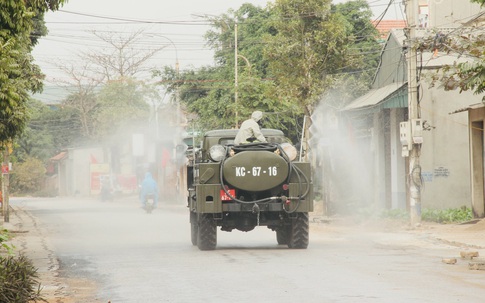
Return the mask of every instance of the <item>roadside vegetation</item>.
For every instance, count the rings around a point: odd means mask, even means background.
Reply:
[[[422,209],[421,214],[421,221],[432,222],[447,224],[452,223],[461,223],[469,221],[473,219],[472,209],[464,206],[459,208],[450,208],[441,210],[435,209]],[[386,210],[382,211],[380,216],[383,218],[400,219],[405,220],[409,220],[409,214],[406,210],[396,209],[391,210]]]
[[[465,207],[459,208],[453,208],[441,210],[429,209],[423,209],[421,216],[423,221],[435,222],[440,223],[461,223],[469,221],[473,219],[473,214],[471,208]]]
[[[0,303],[17,303],[40,302],[46,302],[42,296],[41,291],[41,287],[38,274],[37,269],[33,264],[32,260],[23,255],[15,255],[13,246],[8,243],[10,236],[9,232],[5,229],[0,229]]]
[[[11,303],[45,302],[48,302],[41,296],[41,287],[38,273],[31,260],[21,254],[20,256],[0,256],[0,302]]]

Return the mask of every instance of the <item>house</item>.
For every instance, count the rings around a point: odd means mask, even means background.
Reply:
[[[354,100],[341,111],[341,128],[350,129],[346,141],[355,144],[351,148],[358,160],[352,160],[359,165],[353,164],[349,175],[360,176],[360,185],[365,184],[366,191],[356,188],[347,189],[350,196],[360,196],[360,202],[355,206],[372,207],[383,209],[403,209],[410,208],[407,204],[409,175],[408,158],[402,156],[402,146],[400,140],[400,122],[408,120],[407,66],[404,42],[406,38],[403,30],[396,29],[391,31],[382,52],[382,58],[370,91],[365,95]],[[421,208],[439,209],[454,208],[471,205],[469,150],[469,136],[468,117],[466,113],[458,113],[452,116],[447,114],[460,106],[466,106],[480,102],[482,97],[474,95],[470,92],[445,91],[443,88],[431,86],[427,79],[432,74],[445,65],[450,65],[465,59],[443,53],[424,52],[418,54],[418,68],[420,72],[419,102],[420,118],[423,123],[423,142],[420,155],[420,163],[414,168],[420,172],[422,178],[418,185],[421,189]],[[434,31],[424,28],[417,31],[421,37],[434,35]]]
[[[174,154],[175,146],[178,142],[175,129],[168,130],[166,125],[164,136],[154,137],[156,132],[149,128],[144,130],[135,128],[130,131],[124,131],[106,141],[103,146],[83,146],[65,149],[50,159],[50,163],[48,183],[49,190],[52,194],[62,196],[75,196],[94,197],[99,196],[102,185],[109,185],[112,192],[121,195],[134,194],[138,193],[138,186],[142,181],[146,172],[150,171],[159,184],[161,196],[173,198],[178,198],[178,177],[180,163],[177,163]]]

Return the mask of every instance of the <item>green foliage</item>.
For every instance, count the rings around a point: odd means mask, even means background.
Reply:
[[[251,112],[257,109],[265,113],[264,127],[273,127],[281,129],[295,142],[300,138],[301,126],[303,115],[311,113],[312,107],[321,97],[326,90],[335,85],[346,88],[353,87],[352,93],[358,94],[367,89],[366,85],[377,64],[380,47],[374,39],[377,33],[370,21],[371,12],[366,2],[361,0],[354,1],[331,8],[330,1],[306,1],[284,0],[262,9],[250,4],[244,4],[237,10],[209,19],[214,27],[205,36],[209,45],[214,49],[217,66],[187,71],[177,74],[174,69],[168,67],[155,75],[161,79],[160,83],[170,92],[174,93],[178,87],[181,101],[189,112],[196,114],[202,129],[233,127],[249,117]],[[238,98],[236,103],[234,78],[235,76],[235,29],[236,19],[238,43]],[[352,75],[344,77],[342,73]]]
[[[38,281],[39,275],[31,260],[21,254],[20,256],[16,257],[12,256],[4,257],[0,257],[0,302],[18,303],[39,302],[47,302],[42,296],[40,282]]]
[[[471,209],[466,207],[460,207],[462,208],[440,210],[434,209],[423,209],[421,216],[422,220],[426,221],[442,223],[457,223],[469,221],[473,218],[473,214]]]
[[[15,142],[15,146],[13,155],[16,160],[21,162],[25,161],[28,157],[35,157],[45,162],[55,152],[54,141],[54,137],[52,129],[57,129],[56,134],[59,138],[61,131],[51,123],[53,119],[52,111],[45,105],[42,102],[34,100],[28,100],[28,112],[31,118],[29,123],[22,134]]]
[[[105,140],[120,131],[128,130],[135,125],[146,122],[149,118],[150,110],[149,106],[145,99],[145,93],[149,90],[133,79],[127,78],[121,78],[118,80],[109,82],[102,88],[97,97],[98,105],[95,112],[93,125],[96,132],[94,136],[100,140]]]
[[[11,191],[15,193],[30,194],[34,193],[40,190],[44,184],[45,174],[46,170],[44,166],[43,162],[38,159],[34,158],[27,158],[24,162],[16,164],[14,167],[13,173],[11,175],[10,185]]]
[[[481,4],[482,6],[485,5],[485,0],[471,0],[471,2],[473,2]]]
[[[338,14],[332,14],[330,8],[330,1],[312,0],[282,0],[274,3],[272,9],[277,17],[270,20],[272,27],[277,34],[265,36],[266,47],[264,54],[269,63],[269,68],[274,76],[280,98],[287,99],[297,104],[306,115],[311,115],[313,106],[318,100],[322,93],[332,85],[334,79],[330,74],[337,70],[352,64],[347,55],[353,41],[344,18]]]
[[[444,52],[448,54],[456,56],[458,58],[465,58],[466,62],[456,63],[452,65],[445,65],[430,76],[431,86],[438,86],[444,88],[446,91],[459,89],[461,94],[462,91],[472,91],[477,95],[485,94],[485,35],[474,27],[464,27],[447,34],[439,32],[422,39],[419,42],[418,48],[423,51],[438,52]],[[485,96],[481,99],[485,102]]]
[[[0,229],[0,254],[2,248],[7,251],[8,254],[10,255],[14,254],[13,253],[14,246],[7,243],[6,243],[10,238],[10,234],[9,236],[8,230],[4,229]]]
[[[43,24],[42,18],[44,13],[49,9],[53,10],[58,8],[65,0],[52,0],[48,1],[38,0],[22,1],[0,0],[1,5],[0,16],[0,137],[1,142],[10,141],[24,130],[28,118],[26,104],[30,92],[37,92],[41,90],[43,77],[38,66],[33,63],[33,59],[30,53],[39,36],[31,35],[34,31],[37,34],[46,34],[42,28]]]

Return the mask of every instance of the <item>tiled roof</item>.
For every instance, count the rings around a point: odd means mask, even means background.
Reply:
[[[380,22],[377,20],[372,21],[373,24],[379,32],[381,36],[381,38],[385,39],[391,30],[392,29],[402,29],[406,27],[406,21],[404,20],[381,20]]]

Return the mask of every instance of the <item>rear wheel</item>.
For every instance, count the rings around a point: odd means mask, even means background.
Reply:
[[[307,249],[309,242],[309,218],[308,213],[299,213],[295,219],[292,219],[292,222],[290,231],[290,235],[288,245],[289,248],[298,249]]]
[[[217,242],[217,228],[216,223],[213,218],[212,214],[200,214],[198,221],[197,245],[200,250],[214,250],[216,246]]]

